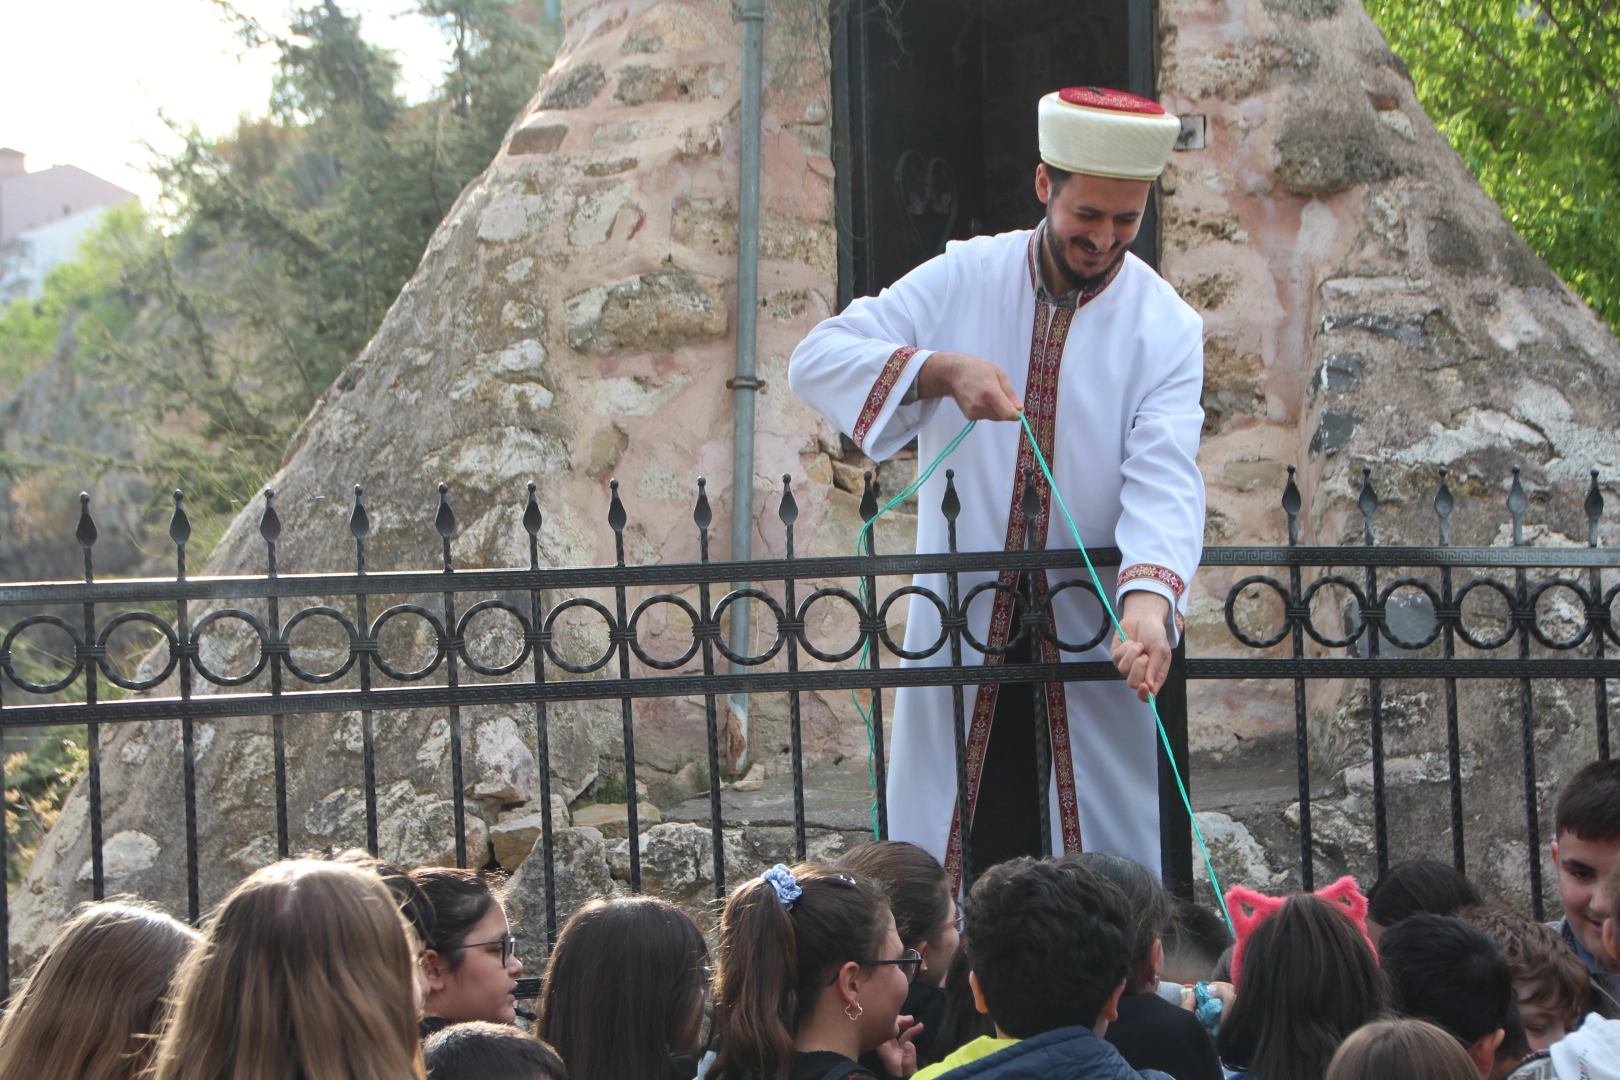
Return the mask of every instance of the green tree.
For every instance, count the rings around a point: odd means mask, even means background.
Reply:
[[[1366,0],[1367,9],[1410,69],[1422,104],[1530,246],[1615,329],[1620,330],[1620,200],[1613,196],[1620,184],[1620,4],[1603,0]]]
[[[278,50],[277,74],[265,117],[243,118],[229,138],[208,138],[186,131],[184,150],[156,166],[170,213],[167,231],[124,261],[121,286],[142,300],[139,334],[102,334],[85,345],[102,363],[107,378],[129,379],[142,388],[144,423],[158,451],[151,456],[156,488],[185,487],[204,508],[226,516],[239,507],[277,466],[287,440],[316,400],[369,341],[463,186],[487,166],[550,59],[550,43],[496,0],[423,0],[418,13],[441,26],[455,53],[438,92],[427,102],[409,105],[398,92],[399,65],[391,55],[365,41],[358,18],[328,0],[294,12],[289,37],[278,37],[221,2],[246,44]]]
[[[0,309],[0,389],[12,391],[26,374],[43,366],[51,357],[69,314],[86,315],[114,335],[126,332],[137,311],[135,300],[122,286],[123,267],[132,250],[143,244],[150,230],[143,210],[134,202],[109,209],[81,246],[78,259],[60,265],[48,274],[39,298],[32,300],[20,299]]]

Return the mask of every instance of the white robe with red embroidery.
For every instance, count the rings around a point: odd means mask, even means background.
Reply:
[[[1202,322],[1149,266],[1128,254],[1114,279],[1074,310],[1037,302],[1033,233],[1021,231],[948,244],[945,254],[918,267],[876,297],[862,298],[812,331],[793,353],[790,387],[876,460],[885,459],[917,436],[919,463],[930,463],[966,421],[951,398],[900,403],[925,360],[935,350],[973,354],[1001,364],[1024,405],[1087,547],[1118,546],[1121,568],[1098,567],[1105,590],[1150,590],[1170,600],[1179,626],[1201,553],[1205,510],[1203,482],[1195,461],[1202,423]],[[1128,856],[1157,871],[1160,865],[1156,732],[1150,711],[1122,681],[1055,684],[1046,693],[1053,741],[1050,805],[1054,851],[1107,850]],[[1023,550],[1027,526],[1033,526],[1032,547],[1074,548],[1073,540],[1036,469],[1043,513],[1026,523],[1021,506],[1022,467],[1034,461],[1017,422],[981,422],[920,492],[917,552],[947,551],[947,523],[940,510],[947,467],[953,469],[962,509],[958,522],[958,551]],[[960,863],[951,691],[947,686],[898,690],[887,785],[890,837],[923,845],[957,874]],[[990,686],[964,688],[970,800],[976,792],[997,691]],[[1091,595],[1071,587],[1051,599],[1056,631],[1069,644],[1091,640],[1105,616]],[[968,612],[972,636],[993,646],[1005,644],[1012,603],[994,589],[979,595]],[[922,650],[940,636],[939,613],[927,599],[913,598],[903,645]],[[1107,661],[1107,637],[1099,647],[1077,655],[1046,645],[1041,661]],[[1076,568],[1037,574],[1040,594],[1087,573],[1077,557]],[[946,596],[944,575],[920,575],[915,583]],[[949,664],[948,645],[926,660],[902,662],[913,667]],[[996,574],[961,574],[960,595]],[[964,641],[964,663],[984,663],[987,657]]]

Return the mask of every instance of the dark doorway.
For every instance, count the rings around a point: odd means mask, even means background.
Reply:
[[[840,308],[854,296],[872,295],[944,248],[945,241],[1033,226],[1043,211],[1033,192],[1033,171],[1037,160],[1036,102],[1045,93],[1069,85],[1100,85],[1153,95],[1150,0],[850,0],[834,6],[833,75],[838,178]],[[1150,219],[1135,250],[1151,261],[1157,228]]]

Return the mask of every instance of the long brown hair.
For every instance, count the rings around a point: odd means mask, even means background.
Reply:
[[[1247,944],[1241,986],[1233,1005],[1221,1023],[1216,1045],[1224,1066],[1252,1071],[1258,1080],[1320,1080],[1339,1045],[1353,1030],[1388,1013],[1388,985],[1364,936],[1337,905],[1307,894],[1290,897],[1279,910],[1255,929]]]
[[[869,961],[882,945],[890,910],[880,889],[856,873],[812,863],[797,864],[791,871],[802,894],[787,907],[764,876],[744,882],[728,898],[721,917],[712,1027],[720,1048],[711,1075],[731,1078],[748,1072],[757,1080],[787,1080],[796,1060],[795,1032],[815,1008],[821,991],[843,963]]]
[[[1327,1080],[1478,1080],[1479,1072],[1458,1040],[1438,1026],[1424,1021],[1405,1018],[1375,1022],[1362,1027],[1349,1036],[1334,1055],[1326,1073]]]
[[[884,890],[895,918],[897,932],[904,948],[916,948],[925,942],[932,942],[953,915],[954,904],[946,873],[935,857],[917,845],[901,841],[875,841],[855,848],[841,856],[835,865],[865,876]]]
[[[213,915],[200,946],[188,958],[177,978],[169,1022],[157,1046],[151,1080],[400,1080],[423,1077],[413,995],[412,960],[401,915],[387,887],[374,872],[360,867],[315,860],[288,860],[261,869],[237,885]]]
[[[13,998],[0,1025],[0,1080],[129,1080],[146,1065],[162,1001],[184,957],[198,939],[196,933],[159,910],[132,903],[112,902],[87,905],[63,925],[22,989]]]
[[[535,1034],[555,1048],[575,1076],[626,1080],[669,1080],[671,1055],[684,1042],[696,1043],[701,1028],[706,946],[699,930],[688,915],[663,900],[640,897],[591,901],[580,908],[564,925],[548,962]]]

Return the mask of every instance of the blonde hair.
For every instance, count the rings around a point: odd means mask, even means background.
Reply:
[[[0,1080],[129,1080],[145,1066],[163,998],[185,955],[198,939],[195,932],[159,910],[131,903],[111,902],[84,906],[62,926],[22,989],[12,1000],[0,1025]]]
[[[199,947],[186,962],[177,980],[169,1022],[159,1042],[149,1077],[156,1080],[423,1080],[413,994],[412,960],[401,915],[381,877],[367,868],[315,860],[289,860],[261,869],[239,884],[214,913]]]
[[[1421,1020],[1404,1018],[1370,1023],[1353,1032],[1341,1045],[1327,1068],[1325,1080],[1479,1080],[1479,1072],[1458,1040],[1442,1028]]]

